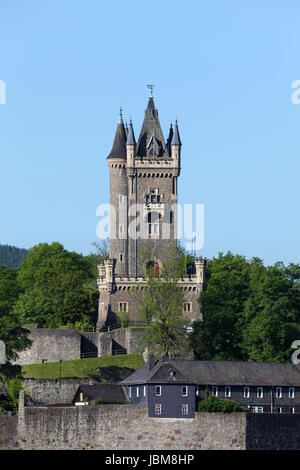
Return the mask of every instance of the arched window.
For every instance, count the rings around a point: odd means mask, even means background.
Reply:
[[[151,261],[147,263],[147,271],[156,276],[159,276],[160,269],[159,264],[155,261]]]

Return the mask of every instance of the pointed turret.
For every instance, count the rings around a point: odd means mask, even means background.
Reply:
[[[171,144],[173,136],[173,129],[172,122],[170,125],[169,136],[167,140],[167,148],[170,158],[171,156]]]
[[[158,116],[158,112],[155,108],[153,97],[151,92],[148,103],[141,132],[138,141],[137,146],[137,150],[136,154],[141,157],[150,156],[163,156],[167,157],[168,153],[166,145],[163,134],[161,128]]]
[[[180,172],[181,160],[181,142],[178,127],[178,123],[176,119],[174,128],[171,142],[170,147],[171,145],[171,156],[173,160],[173,163],[174,167],[179,169]]]
[[[127,164],[127,168],[129,169],[134,167],[134,160],[136,153],[136,144],[134,132],[132,123],[131,119],[130,122],[127,137],[126,146]]]
[[[175,123],[175,128],[173,134],[171,142],[171,145],[175,145],[182,146],[179,134],[178,125],[177,119]]]
[[[127,138],[122,116],[122,108],[120,108],[120,116],[116,131],[112,149],[110,153],[107,158],[122,158],[126,159],[126,142]]]
[[[132,120],[130,120],[130,122],[127,137],[126,145],[135,145],[136,143],[134,133],[132,122]]]

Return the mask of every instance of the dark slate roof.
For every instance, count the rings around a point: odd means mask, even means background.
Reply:
[[[126,159],[126,142],[127,138],[122,116],[120,116],[120,120],[117,127],[112,149],[110,153],[107,158],[122,158]]]
[[[138,140],[137,147],[137,156],[151,156],[155,154],[155,156],[162,156],[167,157],[169,156],[163,134],[161,128],[158,116],[158,112],[155,108],[153,97],[150,97],[148,103],[140,135]]]
[[[169,155],[170,157],[171,155],[171,144],[173,136],[173,128],[172,124],[170,125],[169,136],[167,140],[167,144],[166,144]]]
[[[185,377],[187,381],[204,385],[249,385],[266,386],[270,385],[279,386],[300,386],[300,366],[292,363],[253,362],[255,361],[244,362],[222,361],[194,361],[170,360],[167,366],[168,369],[173,368],[177,371],[179,377]],[[138,383],[158,382],[164,380],[165,366],[161,361],[157,361],[153,369],[149,371],[147,363],[121,383],[127,385]]]
[[[127,139],[126,144],[129,145],[135,145],[136,143],[134,133],[132,122],[130,119],[129,130],[128,128]]]
[[[120,383],[123,385],[127,385],[141,383],[192,383],[196,383],[192,380],[181,370],[181,371],[174,365],[172,361],[168,362],[156,361],[153,368],[149,371],[148,363],[145,364],[131,375]]]
[[[73,401],[79,401],[79,393],[83,391],[84,399],[93,400],[97,398],[101,398],[103,402],[108,404],[123,403],[126,399],[125,394],[121,385],[117,384],[105,384],[103,383],[99,384],[87,385],[81,384],[77,392]]]
[[[179,134],[178,125],[177,121],[176,121],[174,130],[172,138],[171,145],[180,145],[181,147],[181,142]]]

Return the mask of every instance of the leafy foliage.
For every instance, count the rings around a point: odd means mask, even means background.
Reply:
[[[299,287],[300,271],[300,266],[292,264],[286,267],[280,262],[270,267],[265,267],[260,259],[254,258],[250,261],[241,256],[229,252],[225,255],[221,254],[208,262],[206,274],[206,288],[199,299],[204,322],[194,322],[194,331],[191,337],[191,346],[197,355],[199,359],[212,360],[246,360],[250,357],[259,361],[281,362],[290,361],[292,342],[300,336],[300,291]]]
[[[176,245],[172,244],[166,254],[162,270],[158,276],[152,271],[148,269],[147,276],[147,287],[142,291],[141,306],[141,315],[143,320],[146,324],[145,333],[145,339],[149,352],[159,355],[175,355],[186,346],[185,335],[185,328],[186,320],[183,315],[184,295],[182,290],[178,283],[178,275],[180,271],[178,267],[178,259]]]
[[[14,312],[21,320],[23,324],[36,324],[41,327],[56,328],[66,324],[73,325],[80,320],[92,325],[96,307],[97,291],[93,283],[94,275],[92,264],[82,256],[74,252],[67,252],[60,243],[55,242],[50,245],[46,244],[40,244],[29,250],[27,257],[23,259],[18,274],[18,281],[22,291],[14,308]]]
[[[248,410],[244,408],[240,407],[238,403],[232,400],[227,399],[223,399],[211,395],[206,398],[198,402],[197,411],[202,412],[220,412],[224,413],[237,412],[247,412]]]
[[[31,344],[30,340],[27,338],[29,331],[23,328],[20,320],[14,311],[14,307],[20,293],[20,288],[17,281],[18,271],[14,268],[10,268],[0,265],[0,339],[6,344],[6,357],[8,361],[16,359],[17,352],[22,350]]]

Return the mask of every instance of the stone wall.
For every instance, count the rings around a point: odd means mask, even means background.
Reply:
[[[26,364],[39,363],[45,360],[48,362],[56,362],[61,358],[64,360],[80,359],[82,357],[90,357],[91,353],[98,357],[113,354],[120,352],[127,353],[141,353],[145,348],[143,340],[143,336],[144,328],[127,328],[116,330],[109,332],[88,332],[80,333],[74,330],[60,329],[35,328],[30,330],[30,338],[33,342],[31,347],[20,353],[16,363],[21,365]]]
[[[0,449],[12,449],[19,446],[17,439],[18,419],[18,415],[12,416],[0,415]]]
[[[23,378],[22,381],[22,387],[28,397],[29,404],[35,406],[39,406],[60,404],[71,405],[80,384],[88,384],[92,383],[90,379],[45,379]]]
[[[48,362],[56,362],[61,358],[64,360],[80,359],[81,349],[81,337],[79,333],[74,330],[62,329],[34,328],[30,330],[29,338],[32,340],[32,346],[19,353],[16,363],[21,365],[42,362],[42,360],[46,360]]]
[[[77,449],[122,450],[249,450],[300,450],[300,415],[277,415],[242,413],[196,413],[195,419],[167,419],[149,418],[146,405],[114,405],[59,407],[22,407],[23,398],[20,398],[19,416],[0,416],[0,449],[18,448],[39,450],[44,449]]]
[[[149,418],[146,405],[102,405],[101,406],[73,407],[55,408],[25,407],[25,424],[18,436],[19,446],[24,449],[66,449],[147,450],[178,449],[183,450],[212,449],[243,449],[245,445],[245,415],[241,413],[229,414],[221,414],[197,413],[196,419],[165,419]]]

